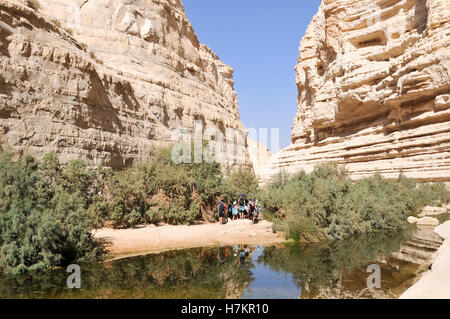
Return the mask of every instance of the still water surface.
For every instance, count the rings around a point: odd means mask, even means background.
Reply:
[[[407,289],[414,277],[418,266],[389,257],[391,253],[398,251],[410,234],[403,234],[370,236],[344,241],[322,244],[301,245],[292,243],[267,247],[252,247],[240,245],[232,247],[190,249],[130,258],[104,263],[82,264],[81,289],[67,289],[66,284],[67,274],[64,269],[57,269],[53,271],[19,276],[0,276],[0,298],[189,298],[241,298],[245,299],[272,298],[395,298]],[[367,266],[374,263],[380,265],[382,272],[382,288],[374,293],[367,290]]]

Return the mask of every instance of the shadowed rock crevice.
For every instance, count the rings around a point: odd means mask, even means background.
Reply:
[[[415,23],[417,32],[421,34],[425,31],[427,26],[428,20],[428,14],[427,1],[425,0],[419,0],[417,4],[415,9],[414,22]]]

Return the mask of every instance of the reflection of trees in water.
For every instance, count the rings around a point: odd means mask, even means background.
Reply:
[[[253,279],[250,269],[252,265],[243,268],[239,267],[238,258],[230,255],[221,263],[218,259],[218,249],[205,248],[164,253],[120,260],[105,264],[83,265],[82,270],[82,290],[70,290],[66,288],[67,273],[61,269],[43,273],[31,274],[15,277],[0,277],[0,297],[33,298],[152,298],[222,298],[239,297],[243,290]]]
[[[170,252],[154,255],[124,259],[104,264],[100,263],[82,266],[82,290],[71,290],[66,288],[67,273],[62,269],[20,276],[0,276],[0,298],[10,297],[19,298],[200,298],[240,298],[244,290],[253,280],[251,269],[254,267],[250,257],[246,257],[246,267],[240,267],[238,253],[236,257],[230,247],[227,256],[224,248],[205,248]],[[304,246],[296,244],[274,247],[267,247],[257,262],[268,266],[275,272],[285,272],[291,274],[296,285],[301,288],[305,296],[315,296],[335,288],[349,290],[343,283],[351,276],[353,279],[362,274],[354,274],[354,270],[365,271],[364,267],[371,262],[377,261],[381,256],[388,256],[399,248],[410,237],[406,232],[393,235],[366,236],[356,239]],[[324,294],[330,296],[329,292]]]
[[[330,288],[341,285],[344,274],[352,271],[359,267],[365,266],[371,262],[376,262],[381,256],[388,256],[392,253],[399,250],[401,245],[410,237],[409,231],[404,233],[378,235],[369,235],[349,240],[302,246],[298,244],[289,244],[285,248],[275,247],[267,247],[258,260],[258,262],[270,267],[273,271],[278,272],[282,271],[291,274],[296,285],[303,290],[304,296],[313,296],[325,288]]]

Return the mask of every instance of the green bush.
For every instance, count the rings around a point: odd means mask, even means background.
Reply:
[[[19,273],[29,270],[37,270],[66,265],[73,262],[94,259],[102,253],[101,248],[91,235],[92,228],[111,226],[116,228],[133,227],[148,223],[191,224],[199,220],[213,221],[217,199],[226,197],[235,198],[241,193],[255,194],[257,189],[256,179],[251,172],[239,171],[224,179],[220,165],[216,163],[176,164],[171,160],[171,147],[154,150],[147,161],[132,168],[121,171],[101,168],[91,169],[84,161],[74,160],[65,165],[61,165],[56,155],[48,154],[39,162],[30,156],[25,156],[14,162],[9,154],[0,150],[0,267],[3,271]]]
[[[310,175],[303,172],[290,177],[283,173],[276,176],[268,188],[261,196],[266,208],[266,216],[276,221],[274,226],[279,230],[284,230],[288,238],[300,241],[316,241],[324,238],[333,239],[344,239],[357,235],[374,232],[387,231],[398,231],[407,228],[407,217],[411,215],[417,215],[425,205],[432,205],[441,204],[449,200],[450,192],[446,190],[444,184],[439,183],[416,186],[416,182],[403,176],[396,180],[388,180],[379,175],[353,182],[347,177],[347,173],[341,168],[334,166],[326,165],[317,167]]]
[[[228,174],[228,175],[224,180],[224,193],[227,200],[237,200],[240,194],[243,194],[246,198],[253,199],[259,194],[258,181],[256,177],[251,169],[241,168],[239,169]]]
[[[60,169],[59,163],[55,157],[47,156],[40,166],[32,156],[25,156],[16,162],[12,161],[11,156],[4,152],[0,152],[0,267],[2,271],[18,274],[30,270],[39,270],[46,269],[56,266],[63,266],[75,262],[84,261],[94,259],[100,255],[102,250],[91,234],[91,222],[89,216],[85,212],[84,198],[77,192],[68,192],[61,184],[61,175],[68,171]]]
[[[175,225],[182,224],[191,224],[198,220],[213,221],[215,216],[215,207],[219,198],[228,199],[237,199],[240,193],[256,196],[258,184],[253,172],[243,170],[239,170],[224,177],[219,163],[187,163],[176,164],[171,160],[172,146],[153,151],[147,161],[122,172],[116,172],[102,179],[105,183],[96,183],[104,186],[103,196],[96,198],[89,207],[89,211],[96,222],[97,228],[107,223],[116,228],[131,227],[147,223],[166,223]],[[85,175],[74,173],[66,180],[75,180],[78,189],[84,194],[90,194],[89,187],[92,187],[92,181],[89,174]],[[71,171],[78,172],[73,167]]]

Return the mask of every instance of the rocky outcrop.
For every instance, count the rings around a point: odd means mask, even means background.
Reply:
[[[181,0],[78,0],[74,1],[56,0],[0,0],[0,134],[4,143],[9,145],[17,154],[30,153],[39,157],[47,153],[58,153],[62,162],[77,158],[85,158],[95,165],[122,167],[144,159],[153,146],[168,143],[187,132],[193,132],[196,121],[203,131],[216,131],[225,135],[227,156],[225,165],[245,165],[249,163],[245,137],[247,132],[240,120],[238,103],[233,80],[233,70],[222,62],[209,48],[200,43],[185,13]]]
[[[444,241],[433,257],[433,262],[430,270],[423,274],[418,282],[416,283],[400,296],[401,299],[446,299],[450,298],[450,278],[448,275],[450,271],[450,221],[448,221],[434,229],[435,233],[441,237]]]
[[[396,178],[401,171],[407,176],[423,181],[450,181],[450,8],[447,0],[403,0],[395,1],[375,0],[323,0],[318,13],[314,18],[301,42],[299,59],[296,67],[299,106],[292,130],[292,144],[275,156],[273,169],[294,172],[301,170],[311,171],[318,163],[329,162],[345,164],[353,179],[357,179],[379,172],[389,178]]]
[[[437,218],[429,217],[421,217],[417,222],[418,225],[429,226],[435,226],[439,225],[440,222],[439,221]]]

